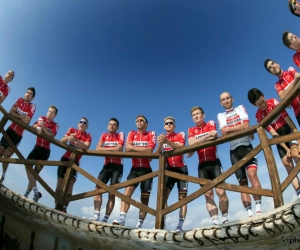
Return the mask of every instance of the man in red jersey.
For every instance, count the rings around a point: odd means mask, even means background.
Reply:
[[[294,86],[298,83],[300,79],[300,75],[293,67],[289,67],[288,71],[283,71],[278,63],[270,59],[266,59],[264,63],[264,65],[267,71],[273,75],[278,76],[278,80],[275,85],[275,88],[277,92],[280,99],[284,99],[286,95],[292,91]],[[292,105],[297,120],[299,125],[300,125],[300,93],[291,103],[291,107]]]
[[[197,106],[196,106],[191,109],[192,120],[196,123],[196,126],[188,129],[188,141],[189,145],[197,144],[204,141],[213,139],[217,137],[218,133],[216,129],[216,124],[212,120],[207,123],[204,121],[205,115],[203,109]],[[213,146],[203,149],[197,151],[198,155],[199,162],[198,169],[198,177],[206,179],[213,180],[223,173],[222,165],[217,155],[217,150],[216,146]],[[214,225],[219,225],[218,212],[218,208],[215,203],[214,199],[214,195],[213,188],[205,193],[206,206],[211,218]],[[228,210],[229,202],[225,190],[218,188],[214,188],[219,198],[219,207],[222,213],[222,223],[228,223]],[[186,157],[191,157],[194,153],[188,153]]]
[[[138,131],[130,131],[127,138],[126,147],[126,152],[153,152],[156,144],[156,136],[154,131],[146,131],[148,125],[148,121],[144,115],[138,115],[136,119],[136,125]],[[132,158],[132,167],[127,179],[128,180],[139,177],[152,172],[150,164],[150,160],[145,158]],[[149,196],[151,192],[152,188],[152,178],[141,182],[141,203],[147,205],[148,205],[149,201]],[[130,205],[122,199],[120,211],[120,216],[119,220],[114,220],[113,223],[115,225],[119,225],[124,226],[125,224],[126,216],[130,206]],[[147,213],[146,211],[140,210],[139,213],[139,220],[135,228],[141,228]],[[138,183],[131,186],[126,187],[124,195],[131,197],[136,188],[140,184]]]
[[[259,122],[271,112],[279,103],[276,99],[272,98],[268,100],[266,100],[263,94],[259,89],[254,88],[248,91],[248,98],[249,102],[258,108],[256,115],[257,122]],[[289,116],[284,109],[266,128],[269,133],[274,137],[282,136],[284,135],[291,134],[291,130],[295,130],[296,128]],[[296,163],[299,161],[299,157],[298,142],[293,140],[292,142],[282,143],[276,145],[280,158],[288,173],[290,173],[294,168],[292,159],[290,158],[292,157]],[[298,197],[300,198],[300,188],[299,181],[298,177],[295,177],[292,182],[292,184],[296,192]],[[292,124],[292,128],[287,124]]]
[[[34,98],[35,94],[35,90],[33,87],[29,87],[26,92],[24,98],[19,98],[15,104],[12,107],[9,113],[16,118],[22,121],[27,124],[29,124],[31,119],[33,116],[36,109],[36,105],[31,103]],[[20,143],[24,130],[24,128],[14,123],[12,123],[6,131],[6,132],[16,147]],[[0,157],[4,156],[5,157],[10,158],[14,152],[4,137],[2,137],[0,144]],[[4,181],[6,172],[8,167],[8,163],[3,162],[2,167],[3,171],[0,177],[0,185]]]
[[[162,153],[163,149],[165,151],[175,150],[173,149],[184,147],[185,143],[185,132],[175,133],[174,129],[176,128],[174,117],[169,116],[164,119],[164,128],[166,132],[166,135],[164,134],[159,135],[157,139],[158,141],[158,145],[157,152]],[[184,180],[181,180],[170,177],[166,177],[166,190],[165,194],[166,207],[167,205],[167,201],[170,193],[176,182],[177,184],[178,191],[178,195],[179,201],[186,197],[188,189],[188,182]],[[186,165],[183,160],[183,155],[176,156],[167,158],[166,165],[166,170],[186,175],[188,175],[188,170]],[[183,205],[179,211],[179,222],[176,231],[182,231],[182,226],[184,222],[186,216],[187,210],[187,205]]]
[[[116,133],[119,128],[119,121],[115,118],[111,118],[107,127],[108,131],[102,134],[98,143],[96,150],[103,151],[123,151],[124,141],[124,133],[122,132]],[[99,174],[98,179],[102,182],[106,184],[110,180],[110,185],[112,185],[120,183],[123,173],[123,162],[122,158],[115,157],[111,157],[107,156],[109,157],[105,157],[104,164],[103,168]],[[102,203],[102,194],[94,195],[94,208],[95,210],[94,217],[90,218],[96,221],[100,221],[100,211]],[[109,193],[108,201],[106,207],[106,213],[102,221],[102,222],[107,223],[110,215],[113,210],[115,203],[115,196]],[[96,190],[100,188],[99,186],[96,186]]]
[[[3,80],[1,76],[0,77],[0,105],[3,102],[8,95],[10,91],[10,86],[9,88],[8,83],[12,81],[14,77],[14,71],[11,70],[7,72]]]
[[[293,57],[293,60],[295,64],[296,64],[299,69],[300,67],[300,41],[299,37],[292,33],[288,31],[285,31],[283,34],[282,38],[283,42],[286,47],[296,51],[296,52]]]
[[[224,135],[250,127],[249,126],[249,118],[246,110],[244,106],[240,105],[234,108],[233,109],[233,104],[234,100],[231,95],[227,92],[223,92],[220,96],[220,101],[221,105],[225,108],[226,112],[220,113],[217,116],[218,121],[220,129],[223,135]],[[235,172],[238,181],[241,186],[248,186],[248,177],[253,188],[261,188],[261,185],[257,175],[257,160],[254,156],[254,158],[250,159],[247,163]],[[232,165],[236,164],[240,160],[244,158],[253,148],[249,136],[245,136],[231,141],[230,144],[230,157]],[[241,193],[241,199],[246,211],[247,211],[249,217],[252,217],[254,215],[252,211],[251,200],[250,195],[245,193]],[[261,213],[261,195],[252,195],[255,201],[256,207],[256,215]]]
[[[80,149],[85,149],[85,150],[89,149],[92,140],[92,136],[91,134],[86,132],[86,131],[88,127],[88,120],[86,117],[82,117],[79,121],[78,125],[78,129],[72,127],[70,128],[62,139],[61,142],[68,144],[68,143],[73,147]],[[58,169],[57,173],[58,179],[57,183],[56,192],[57,195],[61,192],[63,179],[65,175],[67,168],[68,167],[63,166],[59,166]],[[73,186],[77,178],[77,171],[73,169],[71,174],[72,176],[67,195],[72,195],[72,192]],[[71,151],[66,151],[65,153],[60,160],[61,161],[69,161],[72,153]],[[75,164],[79,165],[80,160],[82,156],[83,155],[78,155],[76,159],[75,160]],[[67,212],[67,207],[69,202],[65,202],[63,205],[63,212]]]
[[[291,13],[296,16],[299,17],[300,17],[300,2],[296,0],[288,0],[288,5]]]
[[[32,125],[37,131],[38,135],[43,133],[51,137],[55,137],[58,131],[59,126],[54,120],[57,114],[58,110],[55,106],[50,106],[47,112],[47,117],[41,115],[38,120]],[[38,136],[37,135],[36,142],[34,148],[30,153],[26,159],[41,160],[48,160],[50,153],[50,142]],[[37,202],[41,198],[41,194],[38,190],[36,180],[33,175],[29,172],[27,168],[25,168],[26,170],[29,181],[28,185],[27,190],[24,195],[27,198],[32,189],[34,193],[33,201]],[[34,169],[36,173],[40,174],[38,173],[43,169],[43,165],[35,165]]]

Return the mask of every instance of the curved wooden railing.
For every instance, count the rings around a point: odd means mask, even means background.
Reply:
[[[251,194],[258,194],[264,196],[273,197],[275,208],[282,206],[284,203],[282,193],[297,175],[300,170],[300,161],[281,184],[280,181],[274,156],[270,146],[276,144],[293,140],[300,139],[300,132],[275,138],[268,139],[265,128],[280,112],[290,105],[291,101],[300,93],[300,85],[297,85],[275,109],[257,125],[223,136],[211,141],[206,141],[193,145],[162,153],[116,152],[76,149],[44,134],[38,135],[53,144],[64,149],[72,152],[71,158],[69,162],[32,160],[26,160],[18,149],[14,145],[9,138],[3,128],[9,119],[37,136],[36,129],[22,122],[6,112],[4,108],[0,105],[0,110],[4,115],[0,122],[0,129],[3,135],[12,147],[19,159],[9,158],[0,158],[0,162],[4,162],[24,165],[44,188],[57,202],[59,211],[62,209],[62,204],[66,201],[73,201],[108,192],[138,208],[143,210],[156,217],[155,228],[160,229],[164,228],[164,215],[169,213],[194,200],[212,188],[216,187],[236,192],[241,192]],[[188,176],[172,172],[165,170],[165,162],[167,157],[174,156],[196,151],[211,146],[219,145],[244,136],[248,135],[258,133],[260,143],[242,159],[222,174],[212,181],[192,176]],[[110,186],[105,184],[74,163],[74,160],[78,154],[89,156],[109,156],[127,158],[142,158],[159,159],[159,166],[158,170],[140,177],[134,179]],[[257,154],[262,150],[263,150],[268,168],[272,189],[254,188],[225,183],[223,182]],[[117,190],[154,177],[158,176],[157,201],[155,210],[117,191]],[[200,184],[203,186],[183,199],[165,208],[164,203],[165,176],[172,177],[194,183]],[[35,164],[53,166],[66,166],[67,170],[62,185],[62,192],[57,195],[47,184],[30,166]],[[92,182],[101,188],[97,190],[93,190],[75,195],[67,196],[66,195],[71,178],[71,171],[73,168]]]

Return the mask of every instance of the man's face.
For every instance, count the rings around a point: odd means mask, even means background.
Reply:
[[[111,120],[111,122],[110,120],[107,128],[110,133],[116,133],[117,129],[118,131],[118,126],[116,121]]]
[[[167,119],[164,123],[164,128],[167,133],[171,133],[174,132],[175,126],[176,128],[174,121],[171,119]]]
[[[289,33],[287,37],[291,44],[290,47],[295,50],[298,50],[300,47],[300,41],[299,37],[291,33]]]
[[[56,110],[53,108],[49,108],[47,114],[47,119],[51,121],[55,119],[54,118],[56,117]]]
[[[14,71],[8,71],[5,76],[3,80],[4,80],[4,82],[8,83],[12,81],[14,76]]]
[[[255,102],[255,107],[256,105],[259,109],[263,110],[266,110],[267,106],[266,100],[265,100],[264,96],[260,96],[258,100]]]
[[[144,118],[142,117],[138,117],[136,120],[136,126],[138,130],[142,130],[140,131],[146,130],[147,126],[147,124]]]
[[[229,93],[227,92],[225,92],[221,94],[220,97],[220,102],[222,106],[226,109],[231,109],[233,105],[233,99]]]
[[[279,64],[273,61],[269,61],[267,64],[267,68],[271,74],[276,75],[276,76],[280,75],[282,70]]]
[[[31,102],[29,101],[33,100],[34,96],[33,98],[33,92],[31,90],[27,90],[24,97],[25,102]]]
[[[192,114],[192,118],[194,122],[198,124],[198,123],[202,123],[204,120],[205,116],[206,115],[202,114],[201,110],[197,109],[193,111]]]
[[[79,131],[84,132],[85,132],[88,126],[88,122],[84,119],[80,119],[79,124],[78,122],[78,127]]]
[[[300,2],[296,0],[288,0],[291,2],[293,9],[294,13],[300,15]]]

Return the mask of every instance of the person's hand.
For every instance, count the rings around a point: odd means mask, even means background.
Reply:
[[[69,141],[71,142],[75,142],[76,139],[75,134],[71,134],[68,138]]]
[[[186,157],[189,158],[191,158],[195,152],[188,152],[190,153],[186,153]]]
[[[229,128],[225,127],[221,129],[221,132],[223,136],[227,134],[228,130],[228,129]]]
[[[291,153],[289,149],[288,149],[286,153],[287,158],[290,158],[291,157]]]

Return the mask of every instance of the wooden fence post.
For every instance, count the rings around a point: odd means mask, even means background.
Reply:
[[[155,224],[155,228],[158,229],[163,229],[165,221],[164,220],[164,216],[162,212],[165,206],[165,199],[164,195],[165,189],[165,169],[166,159],[164,155],[161,155],[159,158],[159,169],[158,178],[157,197],[156,215]]]

